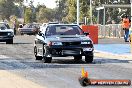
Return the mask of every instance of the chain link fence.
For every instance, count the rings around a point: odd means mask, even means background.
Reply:
[[[121,24],[110,24],[106,25],[105,26],[103,25],[98,25],[98,29],[100,29],[98,31],[99,35],[98,33],[99,37],[111,37],[115,38],[113,37],[119,38],[123,37],[123,33],[124,34],[122,29]]]

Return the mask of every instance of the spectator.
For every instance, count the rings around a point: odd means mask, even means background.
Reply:
[[[16,19],[13,23],[14,34],[16,35]]]
[[[130,24],[130,20],[127,15],[123,18],[122,19],[122,27],[124,31],[124,38],[125,42],[129,42],[129,32]]]

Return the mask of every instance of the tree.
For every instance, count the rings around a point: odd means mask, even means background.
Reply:
[[[24,13],[25,11],[24,16],[24,23],[29,23],[36,22],[36,10],[34,6],[33,5],[33,1],[30,1],[29,6],[30,7],[25,7],[25,9]]]
[[[76,22],[76,0],[67,0],[67,2],[68,8],[67,6],[68,10],[68,13],[66,17],[66,19],[68,23],[72,23]]]
[[[58,0],[56,1],[57,7],[54,9],[55,13],[55,19],[60,22],[66,21],[65,18],[66,17],[68,12],[67,7],[67,0]]]
[[[89,12],[90,14],[89,10],[90,0],[80,0],[80,21],[84,22],[82,21],[84,21],[84,17],[89,18],[90,18],[90,16]],[[89,20],[89,22],[90,22],[90,21]]]
[[[37,21],[39,22],[43,22],[41,23],[45,22],[54,21],[55,14],[53,13],[55,13],[53,9],[47,8],[43,8],[42,6],[39,10],[39,12],[37,14]]]
[[[20,16],[19,15],[19,11],[18,7],[14,4],[14,0],[0,0],[0,18],[3,20],[7,19],[8,20],[10,19],[8,18],[12,15]]]
[[[36,12],[39,12],[40,8],[47,8],[45,7],[47,6],[43,5],[38,4],[36,8]]]
[[[120,17],[122,14],[126,14],[130,16],[130,8],[108,8],[104,9],[106,10],[106,22],[114,20],[116,23],[119,23],[121,19]],[[97,19],[96,21],[97,17],[97,10],[96,12],[95,8],[101,6],[103,4],[130,4],[130,0],[92,0],[92,4],[93,12],[92,10],[93,14],[93,18],[92,18],[94,23],[96,23]],[[66,17],[66,20],[71,23],[71,22],[75,22],[76,20],[76,0],[67,0],[66,3],[67,3],[67,7],[68,13]],[[80,21],[83,21],[84,17],[87,17],[88,19],[90,18],[89,14],[90,16],[89,8],[90,0],[80,0]],[[103,10],[100,10],[100,22],[102,25],[103,21]]]
[[[32,21],[32,9],[30,8],[25,8],[24,21],[24,23],[31,23]]]

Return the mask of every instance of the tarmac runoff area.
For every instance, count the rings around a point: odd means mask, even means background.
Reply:
[[[99,39],[99,43],[98,44],[94,44],[94,56],[96,57],[105,58],[112,59],[127,60],[132,60],[132,52],[131,51],[132,47],[130,46],[130,42],[124,42],[124,39],[122,38],[107,38],[105,39]]]
[[[45,88],[47,87],[42,87],[39,85],[31,81],[25,79],[16,75],[4,70],[0,70],[0,88]]]
[[[113,59],[126,60],[132,60],[132,54],[127,55],[125,54],[120,54],[122,55],[110,53],[98,51],[95,50],[94,56],[97,57],[104,58]]]

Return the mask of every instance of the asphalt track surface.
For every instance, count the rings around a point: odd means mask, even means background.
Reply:
[[[34,56],[33,53],[33,48],[34,36],[22,35],[24,36],[15,36],[14,40],[14,44],[9,45],[11,44],[0,43],[0,75],[4,74],[8,74],[3,76],[3,80],[1,75],[0,81],[0,85],[4,85],[4,80],[7,87],[2,87],[0,86],[0,88],[11,88],[11,85],[13,85],[13,82],[16,88],[33,88],[32,86],[34,85],[34,88],[84,88],[79,84],[78,78],[81,76],[81,70],[84,66],[84,68],[89,74],[89,78],[94,79],[128,79],[132,80],[132,65],[131,60],[127,60],[123,57],[121,61],[118,57],[107,58],[107,55],[105,58],[97,56],[95,54],[99,52],[95,52],[94,62],[90,64],[85,63],[83,58],[83,60],[79,62],[75,62],[72,57],[54,57],[52,63],[48,64],[41,61],[36,61]],[[132,86],[89,86],[85,88],[132,88]],[[110,39],[106,39],[106,40],[101,39],[100,38],[99,43],[106,44],[110,41]],[[122,39],[118,39],[114,41],[116,42],[113,41],[113,43],[117,43],[117,40],[120,41],[120,43],[124,43]],[[6,83],[8,77],[14,77],[13,79],[11,78],[8,80],[12,81],[9,86],[8,82],[7,81]],[[21,77],[23,81],[20,80]]]

